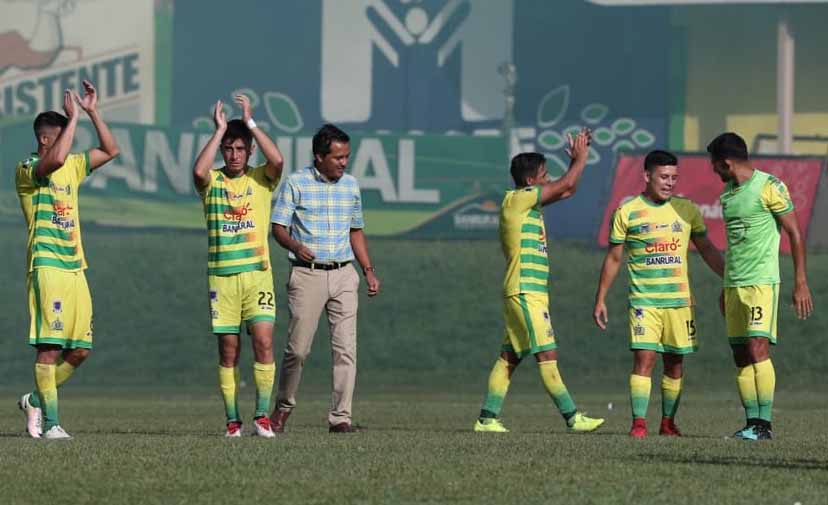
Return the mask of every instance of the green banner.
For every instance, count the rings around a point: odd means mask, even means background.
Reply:
[[[359,181],[362,190],[367,232],[372,235],[452,236],[452,222],[440,218],[484,194],[508,185],[507,157],[505,143],[500,137],[404,135],[359,133],[351,136],[352,153],[349,170]],[[113,226],[165,228],[199,228],[203,226],[202,208],[192,184],[192,165],[200,150],[210,138],[211,132],[117,123],[110,125],[121,150],[120,156],[94,173],[83,184],[81,206],[84,221]],[[0,181],[0,220],[19,219],[20,212],[14,191],[13,168],[35,148],[30,124],[17,124],[0,128],[0,162],[6,174]],[[308,166],[311,160],[312,134],[275,137],[285,159],[285,174]],[[98,144],[91,123],[83,122],[77,127],[73,151],[84,151]],[[256,150],[250,164],[262,162]],[[218,156],[216,166],[222,166]]]

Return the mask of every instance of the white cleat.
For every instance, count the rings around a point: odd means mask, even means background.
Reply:
[[[264,416],[254,419],[255,432],[254,433],[255,436],[260,436],[266,438],[274,438],[275,435],[271,427],[270,420],[267,416]]]
[[[27,421],[27,433],[33,438],[40,438],[42,433],[41,415],[42,413],[40,408],[33,407],[30,402],[31,393],[27,393],[22,396],[18,402],[19,407],[26,417]]]
[[[43,438],[50,440],[69,440],[73,438],[58,425],[55,425],[43,434]]]

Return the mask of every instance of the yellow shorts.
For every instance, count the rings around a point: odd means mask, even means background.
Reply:
[[[258,270],[223,276],[208,276],[209,295],[212,328],[213,334],[240,334],[242,320],[246,323],[249,332],[252,325],[259,322],[275,322],[275,297],[272,270],[263,271]]]
[[[514,353],[520,357],[557,348],[548,310],[548,297],[544,295],[526,294],[521,294],[504,298],[504,314],[506,330],[501,350]]]
[[[761,285],[734,287],[728,287],[724,288],[725,304],[725,315],[728,337],[730,344],[744,344],[749,338],[760,337],[767,338],[771,344],[777,344],[777,321],[779,284],[772,285]]]
[[[92,349],[93,332],[92,327],[92,302],[84,271],[67,271],[49,268],[38,268],[28,273],[27,280],[30,323],[29,344],[33,346],[44,344],[58,345],[65,349],[73,349],[77,348]]]
[[[656,307],[631,307],[629,313],[630,337],[630,350],[651,350],[661,353],[688,354],[696,351],[698,347],[697,342],[693,307],[660,308]]]

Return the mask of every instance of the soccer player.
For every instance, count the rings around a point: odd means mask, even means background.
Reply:
[[[241,437],[242,423],[238,407],[240,339],[242,321],[251,336],[255,362],[253,368],[256,395],[254,426],[256,435],[270,438],[274,436],[268,416],[275,374],[272,339],[275,316],[275,298],[268,246],[268,223],[272,194],[279,182],[283,166],[283,158],[278,148],[253,120],[249,98],[238,94],[234,99],[242,109],[242,119],[227,121],[221,100],[215,104],[214,114],[215,132],[200,153],[193,168],[194,184],[203,201],[208,233],[208,266],[207,270],[212,328],[218,339],[219,360],[218,375],[226,416],[226,437]],[[262,166],[250,167],[248,163],[254,149],[253,138],[267,160]],[[224,161],[224,167],[211,169],[219,148]]]
[[[706,236],[706,228],[698,207],[688,199],[674,196],[678,176],[678,160],[672,153],[656,150],[646,155],[643,174],[645,189],[643,193],[622,204],[614,213],[609,239],[610,245],[603,263],[594,308],[594,321],[604,331],[608,321],[606,296],[618,273],[625,247],[628,251],[630,348],[633,353],[633,369],[630,378],[630,398],[632,410],[632,427],[629,433],[633,438],[644,438],[647,434],[646,416],[650,397],[652,373],[658,352],[662,355],[664,374],[661,380],[662,418],[659,431],[661,435],[680,436],[675,419],[682,391],[683,357],[697,350],[697,339],[692,298],[688,278],[687,250],[691,240],[712,270],[722,276],[724,265],[721,255]]]
[[[735,133],[727,132],[718,136],[707,146],[713,170],[726,184],[720,196],[728,244],[724,277],[723,304],[728,337],[737,369],[737,385],[746,416],[746,426],[734,434],[736,438],[751,440],[772,439],[772,409],[775,387],[775,372],[770,356],[770,344],[777,344],[777,316],[780,278],[778,253],[780,240],[780,225],[787,234],[791,244],[795,281],[792,298],[797,316],[801,319],[809,317],[814,308],[807,282],[805,241],[800,232],[793,203],[785,184],[775,177],[752,167],[744,140]]]
[[[27,280],[30,320],[29,344],[36,348],[36,358],[34,367],[36,390],[21,397],[19,405],[27,417],[27,432],[31,437],[58,440],[72,438],[60,425],[58,414],[58,387],[65,383],[88,356],[92,348],[92,302],[84,271],[87,267],[82,244],[78,205],[79,184],[93,171],[117,156],[119,150],[115,139],[97,109],[98,95],[91,81],[83,81],[84,97],[66,89],[64,93],[64,115],[53,111],[40,113],[34,120],[34,131],[37,142],[37,152],[18,164],[16,171],[16,188],[28,229],[28,271]],[[78,108],[85,111],[96,130],[100,145],[83,153],[70,153],[80,114]]]
[[[556,181],[549,180],[544,155],[537,153],[520,153],[512,159],[510,171],[517,189],[507,191],[501,206],[499,229],[502,249],[508,263],[503,286],[504,292],[504,314],[506,329],[500,355],[489,376],[488,389],[479,417],[474,426],[475,432],[509,432],[500,421],[499,416],[512,374],[523,358],[529,354],[535,355],[543,385],[563,417],[570,431],[589,432],[598,428],[605,420],[590,418],[578,411],[562,380],[557,364],[557,347],[548,309],[548,265],[546,235],[542,211],[542,207],[570,197],[575,193],[577,183],[586,165],[589,152],[590,132],[585,128],[574,139],[570,136],[568,153],[572,160],[568,172]]]

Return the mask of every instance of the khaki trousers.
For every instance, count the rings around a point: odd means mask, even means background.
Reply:
[[[331,425],[351,422],[351,411],[356,375],[356,336],[359,276],[351,263],[339,269],[323,270],[292,266],[288,283],[288,305],[290,313],[288,340],[281,363],[277,399],[277,409],[285,411],[291,411],[296,405],[296,397],[305,361],[308,357],[322,311],[326,309],[331,339],[331,347],[333,371],[331,407],[328,420]]]

